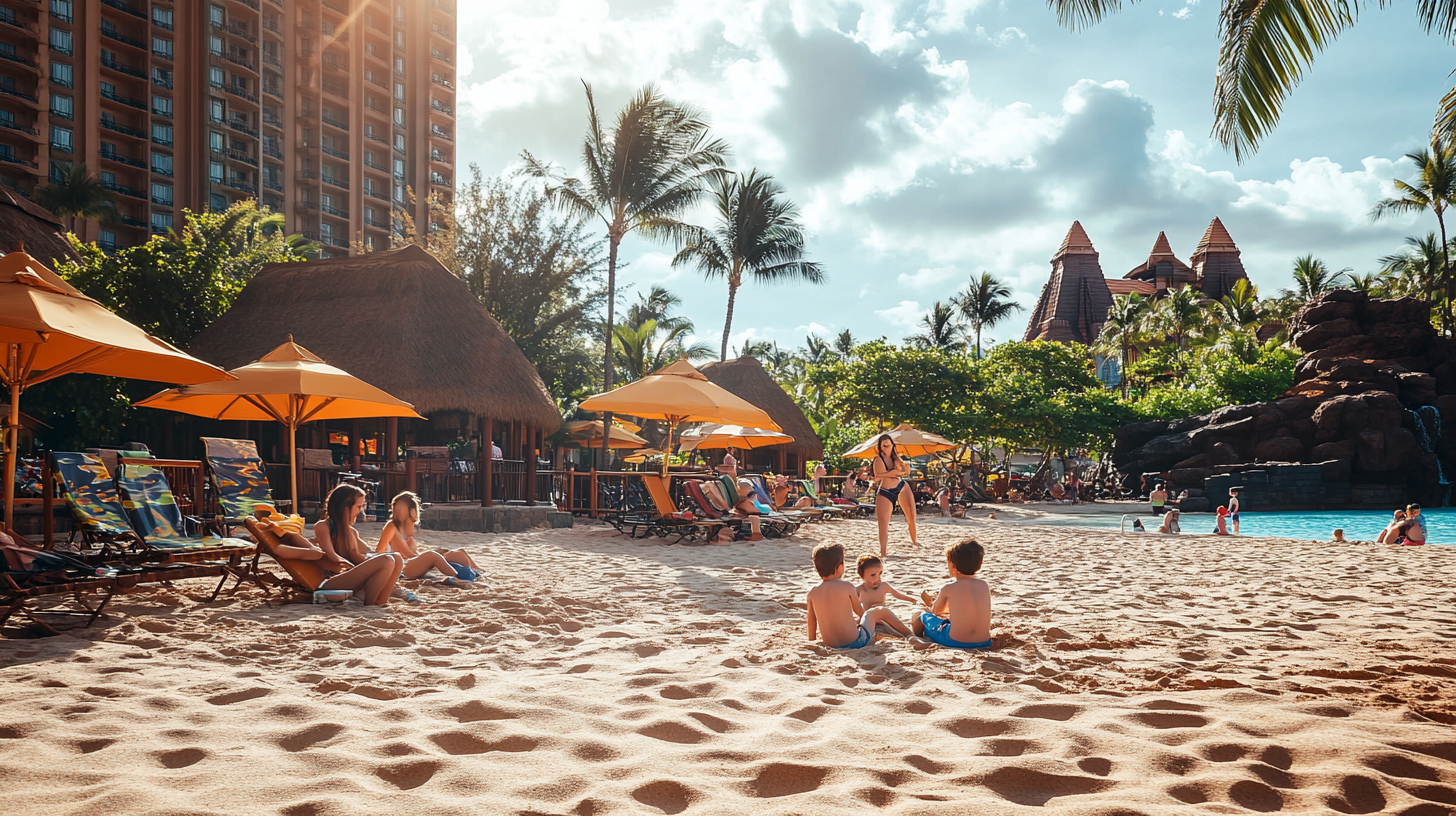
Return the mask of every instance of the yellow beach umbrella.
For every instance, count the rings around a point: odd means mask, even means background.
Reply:
[[[566,422],[564,429],[569,437],[566,444],[584,448],[600,447],[602,439],[601,432],[602,423],[589,420]],[[620,449],[646,448],[650,442],[625,428],[623,423],[614,422],[610,430],[609,447]]]
[[[710,449],[755,449],[792,443],[795,438],[781,432],[739,425],[724,425],[710,424],[686,431],[680,436],[681,450]]]
[[[151,336],[77,290],[23,250],[0,256],[0,355],[0,377],[11,393],[5,437],[4,518],[7,528],[13,525],[13,503],[19,421],[19,397],[27,387],[71,373],[87,373],[134,379],[190,384],[231,378],[224,370],[192,357],[160,339]]]
[[[137,405],[222,420],[278,421],[288,429],[290,485],[297,513],[296,430],[301,423],[320,420],[389,417],[423,418],[409,404],[325,362],[290,339],[256,362],[230,371],[235,380],[169,389],[141,401]]]
[[[901,424],[887,433],[894,442],[896,448],[903,457],[916,457],[956,448],[958,445],[938,435],[920,430],[908,424]],[[876,454],[876,444],[881,434],[876,434],[843,454],[847,458],[872,459]]]
[[[670,426],[665,448],[671,450],[673,430],[679,422],[705,422],[734,423],[776,431],[782,430],[766,412],[712,382],[684,359],[643,378],[612,391],[589,398],[579,406],[585,410],[626,414],[637,418],[665,420]],[[663,458],[663,476],[667,471],[667,457]]]

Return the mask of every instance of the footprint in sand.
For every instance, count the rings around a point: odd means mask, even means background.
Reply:
[[[1228,793],[1229,798],[1236,804],[1249,810],[1260,812],[1274,812],[1283,809],[1284,803],[1283,796],[1275,789],[1265,784],[1251,780],[1241,780],[1230,787]]]
[[[447,753],[453,755],[474,755],[492,752],[521,753],[535,750],[540,744],[541,740],[519,735],[512,735],[496,741],[487,740],[463,731],[449,731],[431,735],[429,739]]]
[[[632,797],[642,804],[667,814],[676,814],[684,811],[702,796],[699,792],[675,781],[669,780],[659,780],[641,786],[632,791]]]
[[[799,709],[789,713],[785,716],[799,720],[806,723],[814,723],[824,715],[829,710],[826,706],[814,705],[810,705]]]
[[[1141,712],[1130,715],[1129,719],[1151,728],[1164,729],[1200,728],[1208,725],[1211,721],[1206,717],[1195,714],[1176,712]]]
[[[201,761],[208,756],[208,752],[195,748],[187,748],[176,750],[160,752],[152,754],[162,766],[174,770],[192,766]]]
[[[636,732],[644,736],[663,741],[680,744],[697,744],[713,736],[683,723],[669,720],[651,724],[637,729]]]
[[[1359,814],[1378,813],[1384,811],[1387,805],[1386,798],[1377,782],[1367,777],[1357,776],[1345,776],[1339,784],[1339,796],[1326,798],[1325,804],[1337,812],[1348,814]]]
[[[993,771],[984,778],[983,784],[1005,800],[1022,805],[1040,807],[1056,797],[1096,793],[1114,786],[1112,781],[1091,777],[1084,777],[1049,773],[1031,768],[1008,766]]]
[[[1044,719],[1064,722],[1070,720],[1082,711],[1082,706],[1064,704],[1034,704],[1021,707],[1011,712],[1010,716],[1025,718]]]
[[[775,762],[762,767],[753,778],[744,785],[751,796],[759,798],[776,798],[809,792],[818,789],[829,775],[829,769],[818,766]]]
[[[265,687],[253,687],[232,692],[221,694],[206,698],[206,702],[219,706],[231,705],[237,703],[261,698],[272,693],[272,689]]]
[[[282,749],[291,753],[297,753],[319,744],[329,741],[347,729],[342,725],[330,723],[319,723],[279,739],[276,742]]]
[[[1002,720],[985,720],[968,717],[963,717],[937,723],[937,726],[959,737],[968,739],[999,736],[1009,731],[1012,723]]]
[[[492,721],[517,719],[518,715],[505,709],[477,700],[473,700],[468,702],[445,709],[445,713],[449,714],[462,724],[480,721]]]
[[[409,790],[420,787],[430,781],[442,766],[440,762],[432,760],[415,760],[382,766],[375,770],[375,775],[386,782],[402,790]]]

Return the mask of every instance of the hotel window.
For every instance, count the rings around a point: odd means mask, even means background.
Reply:
[[[394,70],[396,74],[405,75],[405,66],[404,59],[400,57],[396,57],[394,60]]]
[[[152,95],[152,110],[153,114],[172,118],[173,114],[173,99],[156,95]]]
[[[394,184],[394,200],[401,203],[405,201],[405,185],[401,184]]]
[[[151,185],[151,196],[154,204],[169,206],[173,205],[173,186],[154,182]]]
[[[403,126],[405,123],[404,115],[405,117],[404,109],[396,107],[394,110],[394,121],[396,125]]]
[[[173,84],[172,71],[154,66],[151,70],[151,80],[154,85],[166,88],[172,88]]]
[[[213,131],[209,134],[210,151],[219,153],[224,151],[225,147],[224,135],[221,132]]]
[[[209,177],[212,182],[221,184],[224,180],[224,165],[220,162],[209,162]]]
[[[209,11],[209,18],[212,26],[220,28],[224,26],[225,22],[225,12],[222,6],[215,4],[211,4]]]
[[[0,110],[0,127],[14,129],[16,126],[14,113],[8,110]]]
[[[157,26],[169,30],[173,30],[173,11],[157,7],[152,7],[152,22]]]
[[[210,118],[212,122],[220,123],[224,121],[225,108],[224,103],[220,100],[210,100]]]
[[[164,232],[170,229],[173,224],[173,215],[165,213],[153,213],[151,216],[151,222],[154,232]]]
[[[393,164],[393,173],[396,178],[403,179],[405,176],[405,162],[401,159],[394,159]]]
[[[116,240],[114,231],[105,229],[100,229],[98,243],[104,248],[110,249],[115,248]]]
[[[216,35],[209,36],[209,48],[212,55],[221,56],[224,54],[224,46],[223,39]]]
[[[394,83],[394,95],[397,100],[405,100],[405,84],[396,82],[398,83]]]
[[[155,56],[169,60],[173,60],[173,41],[164,38],[152,37],[152,51]]]
[[[66,128],[57,126],[51,126],[50,143],[51,149],[69,153],[72,152],[73,138],[73,132],[70,128]]]
[[[405,152],[406,148],[405,143],[405,138],[403,134],[397,134],[394,138],[394,149],[400,152]]]
[[[116,184],[116,177],[114,172],[104,171],[100,173],[101,183],[109,189],[115,188]]]
[[[73,87],[73,66],[62,63],[52,62],[50,75],[52,83],[68,88]]]
[[[168,147],[173,146],[173,127],[168,125],[162,125],[154,124],[152,127],[152,141],[157,144]]]
[[[50,96],[50,114],[67,119],[73,119],[73,97],[62,95],[52,93]]]
[[[55,51],[68,55],[73,54],[73,38],[70,31],[54,28],[50,28],[50,48]]]
[[[222,68],[214,66],[209,68],[209,82],[214,87],[223,88],[225,83],[225,74]]]
[[[72,23],[74,18],[73,5],[73,0],[51,0],[50,5],[50,12],[51,16],[56,18],[60,21],[68,23]]]
[[[401,50],[405,48],[405,38],[403,30],[395,32],[395,47]]]
[[[152,172],[160,175],[173,176],[173,157],[169,155],[152,152],[151,157],[151,168]]]
[[[227,209],[228,205],[226,197],[220,194],[210,194],[210,208],[215,211],[222,211]]]

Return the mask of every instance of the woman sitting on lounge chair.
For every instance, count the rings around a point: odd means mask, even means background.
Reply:
[[[327,517],[315,525],[316,540],[311,541],[298,533],[284,532],[277,534],[282,544],[271,548],[273,557],[283,563],[291,574],[316,572],[321,580],[312,589],[355,591],[366,605],[386,605],[401,573],[404,559],[395,553],[368,554],[352,525],[363,509],[365,494],[357,485],[341,484],[331,491],[326,502]],[[362,558],[356,563],[346,556],[361,554]]]
[[[770,493],[773,500],[774,509],[806,510],[814,507],[813,501],[806,495],[789,505],[789,487],[787,477],[781,474],[775,476],[770,486]]]

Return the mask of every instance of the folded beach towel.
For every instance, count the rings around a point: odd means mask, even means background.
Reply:
[[[268,505],[256,505],[255,510],[257,524],[278,536],[288,533],[302,534],[305,526],[305,520],[300,516],[292,514],[288,515],[281,514],[274,508]]]

